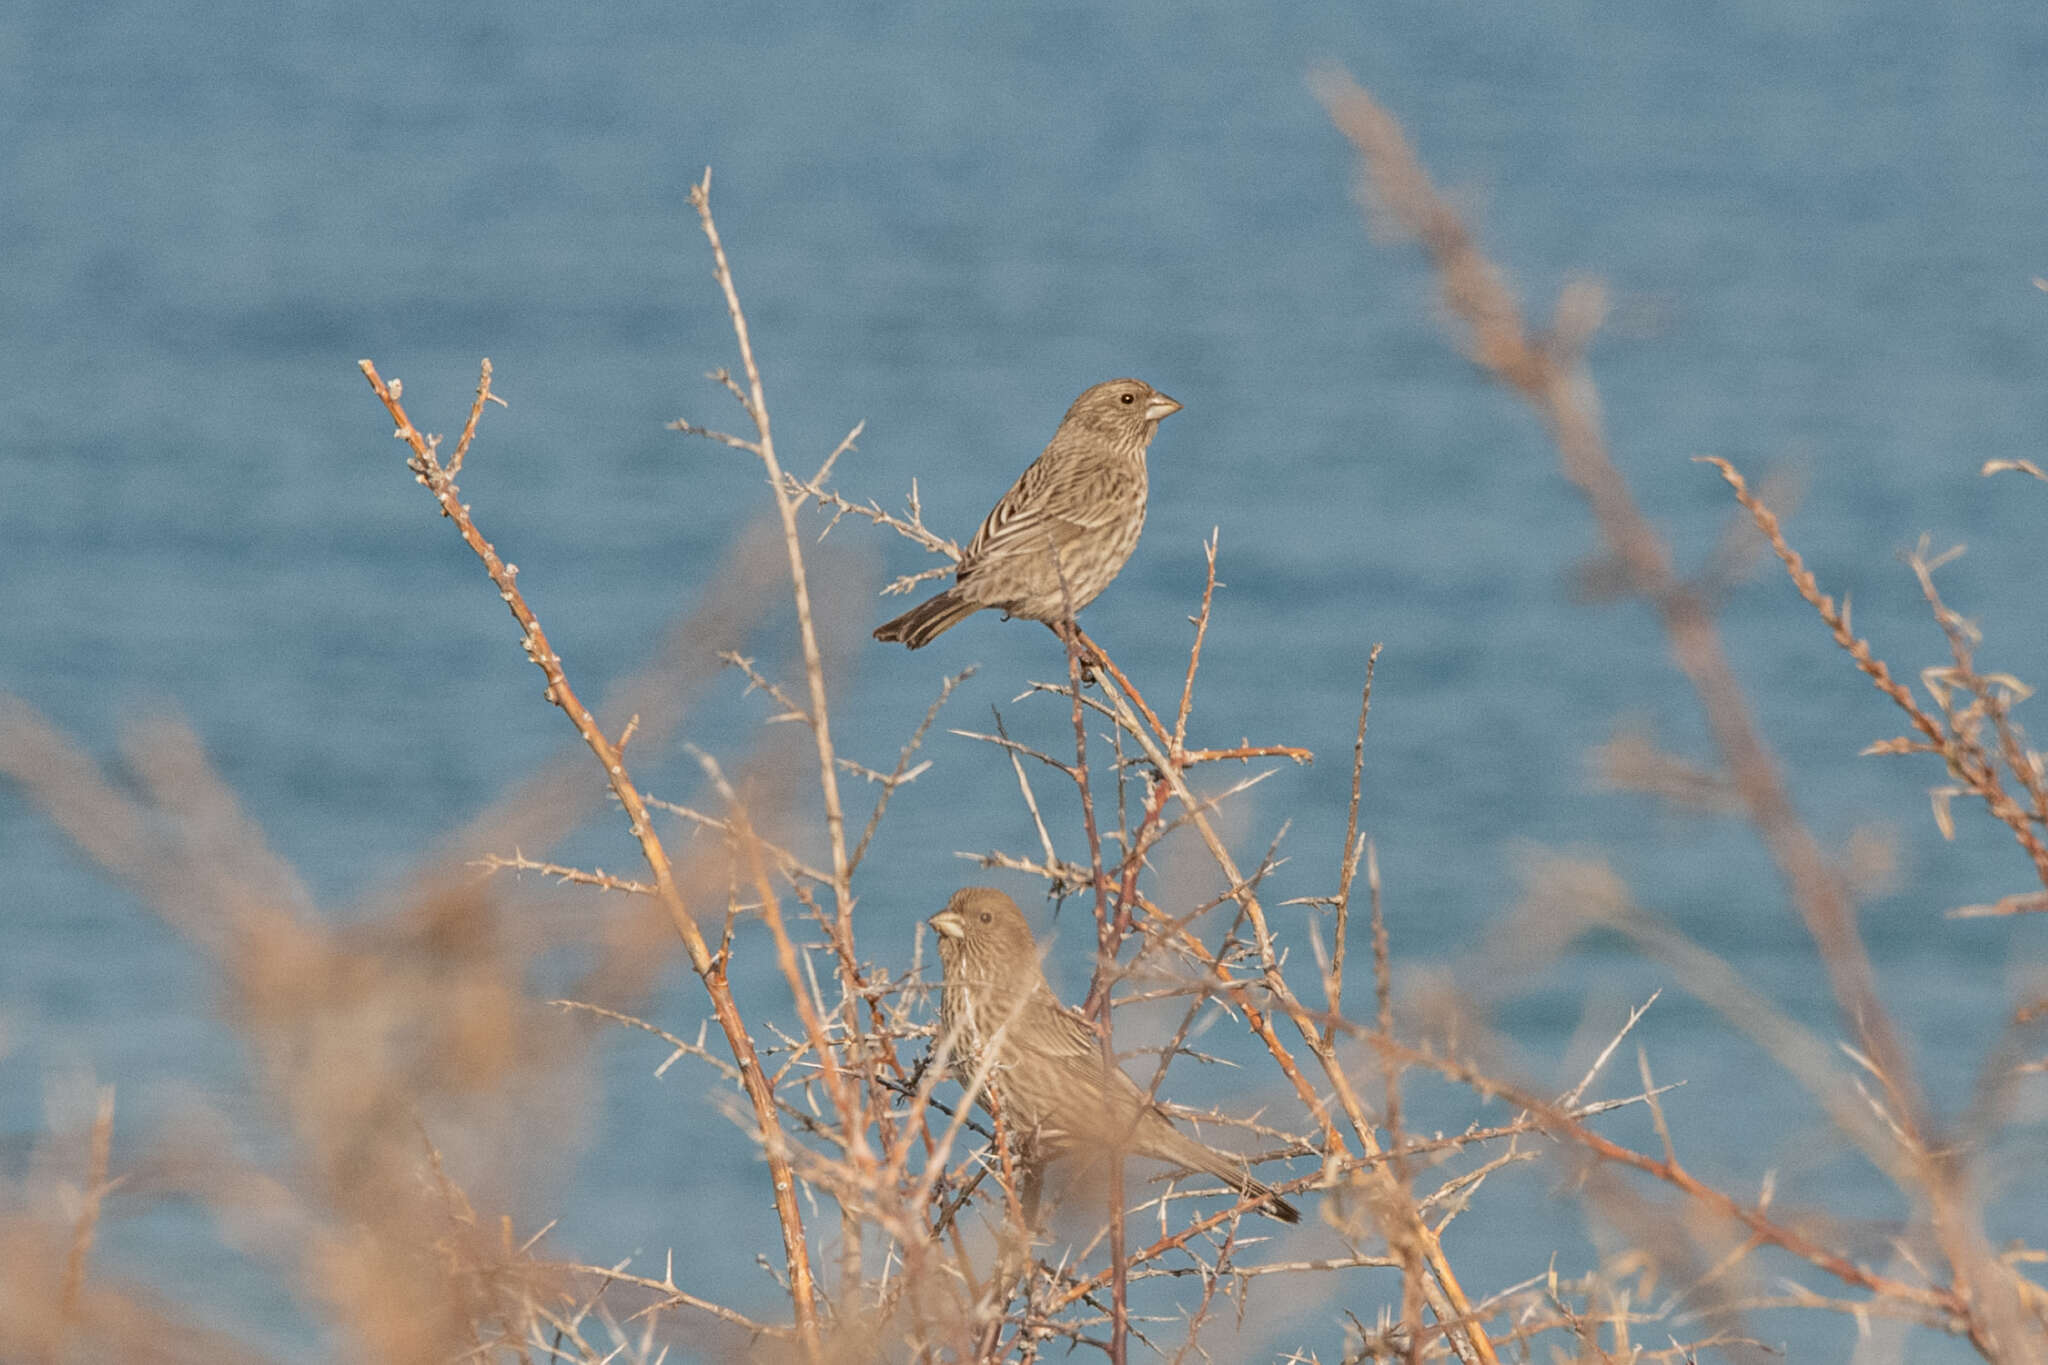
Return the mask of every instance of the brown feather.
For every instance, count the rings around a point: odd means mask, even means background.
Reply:
[[[875,639],[886,642],[902,642],[912,649],[921,648],[946,630],[957,624],[978,609],[976,605],[961,601],[956,590],[950,589],[926,601],[877,628],[873,633]]]
[[[1057,623],[1086,607],[1118,576],[1134,550],[1145,523],[1148,487],[1146,451],[1160,421],[1180,407],[1178,403],[1134,378],[1094,385],[1075,400],[1047,447],[994,506],[961,556],[953,587],[875,630],[875,638],[919,647],[976,610],[990,608],[1027,619]]]
[[[1013,900],[998,889],[970,887],[957,892],[935,919],[943,974],[938,1045],[961,1084],[972,1087],[984,1069],[997,1106],[1028,1148],[1052,1157],[1075,1152],[1117,1151],[1157,1159],[1216,1176],[1248,1198],[1261,1199],[1273,1217],[1292,1223],[1300,1219],[1296,1208],[1269,1186],[1251,1176],[1240,1159],[1199,1142],[1180,1131],[1129,1075],[1104,1059],[1096,1032],[1079,1014],[1061,1004],[1045,979],[1028,924]]]

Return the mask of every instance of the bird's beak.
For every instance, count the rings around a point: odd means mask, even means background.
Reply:
[[[1183,404],[1162,393],[1155,393],[1148,404],[1144,414],[1146,421],[1156,422],[1181,410]]]
[[[950,908],[935,914],[928,921],[937,933],[946,938],[955,939],[964,938],[966,930],[965,921],[960,913]]]

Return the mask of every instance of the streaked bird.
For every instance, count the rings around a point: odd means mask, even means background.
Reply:
[[[943,910],[931,918],[943,971],[939,1044],[951,1039],[951,1070],[968,1087],[996,1049],[987,1080],[1007,1126],[1044,1157],[1117,1151],[1156,1159],[1215,1176],[1245,1196],[1265,1201],[1265,1211],[1287,1223],[1299,1222],[1298,1210],[1269,1186],[1250,1175],[1241,1159],[1185,1136],[1132,1078],[1104,1058],[1097,1033],[1085,1018],[1062,1004],[1047,983],[1029,926],[1013,899],[998,889],[971,887],[956,892]]]
[[[1137,379],[1118,379],[1090,387],[1075,400],[1047,447],[997,502],[962,555],[953,586],[874,630],[874,638],[920,648],[977,610],[988,608],[1057,625],[1092,601],[1111,583],[1131,556],[1144,526],[1147,496],[1146,450],[1161,420],[1180,410],[1181,404]]]

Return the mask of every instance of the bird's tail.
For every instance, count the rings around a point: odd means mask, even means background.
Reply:
[[[1282,1222],[1295,1225],[1301,1219],[1298,1209],[1270,1186],[1251,1176],[1240,1160],[1188,1137],[1169,1125],[1167,1130],[1175,1141],[1162,1145],[1163,1149],[1149,1153],[1217,1177],[1246,1197],[1264,1201],[1264,1211]]]
[[[875,629],[873,636],[877,641],[900,642],[912,649],[920,648],[980,608],[976,605],[962,600],[956,587],[937,595]]]
[[[1286,1224],[1298,1224],[1300,1220],[1298,1208],[1271,1187],[1245,1173],[1241,1167],[1236,1169],[1216,1169],[1211,1171],[1246,1197],[1264,1199],[1263,1211]]]

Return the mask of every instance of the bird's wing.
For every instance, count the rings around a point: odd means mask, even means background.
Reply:
[[[1047,1008],[1041,1017],[1043,1021],[1043,1042],[1048,1053],[1063,1057],[1084,1057],[1100,1059],[1101,1053],[1099,1038],[1094,1028],[1078,1011],[1058,1003],[1047,991]]]
[[[1039,1014],[1045,1025],[1038,1033],[1045,1053],[1075,1085],[1077,1094],[1099,1095],[1104,1100],[1114,1099],[1123,1104],[1135,1104],[1143,1100],[1143,1092],[1121,1067],[1105,1061],[1099,1037],[1091,1023],[1077,1011],[1059,1003],[1048,991],[1046,1002],[1049,1008]]]
[[[1124,470],[1076,470],[1069,462],[1050,459],[1051,451],[1030,466],[994,506],[963,553],[959,570],[963,576],[985,559],[1015,553],[1042,554],[1048,537],[1061,546],[1082,532],[1117,521],[1129,513],[1107,485],[1130,477]]]

